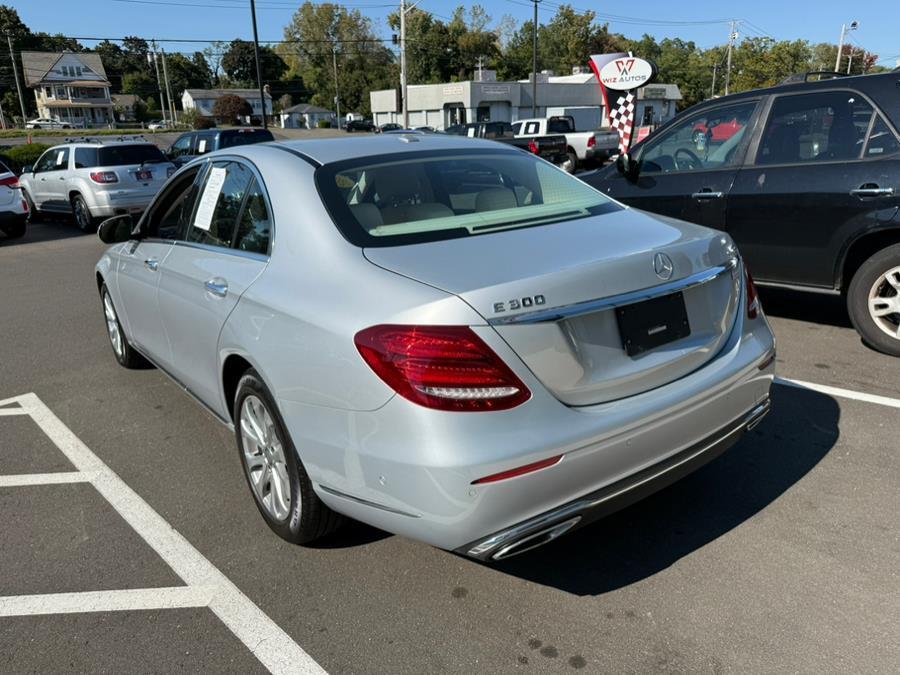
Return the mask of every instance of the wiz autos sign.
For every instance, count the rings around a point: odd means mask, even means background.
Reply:
[[[626,56],[609,61],[599,69],[598,77],[603,86],[607,88],[621,91],[639,88],[649,83],[655,77],[656,71],[654,64],[646,60],[636,57]]]

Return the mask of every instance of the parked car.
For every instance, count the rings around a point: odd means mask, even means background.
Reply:
[[[154,131],[170,129],[173,128],[172,123],[167,120],[153,120],[148,123],[147,129]]]
[[[708,124],[701,122],[695,125],[693,131],[694,145],[701,149],[703,144],[708,143],[722,143],[728,140],[743,129],[743,124],[736,118],[732,118],[727,120],[716,119],[710,120]]]
[[[184,133],[178,137],[166,153],[169,159],[179,167],[194,158],[217,150],[251,144],[275,141],[270,130],[257,128],[242,128],[220,129],[213,129],[192,131]]]
[[[415,128],[415,130],[420,131],[424,133],[440,133],[437,129],[431,126],[420,126]]]
[[[575,131],[574,117],[568,116],[554,116],[547,118],[524,119],[512,123],[512,130],[516,137],[529,138],[555,134],[564,134],[567,143],[566,152],[567,158],[561,167],[573,174],[578,167],[606,161],[617,152],[619,144],[619,136],[617,132],[608,130],[586,131]]]
[[[7,167],[0,162],[0,230],[10,239],[20,238],[25,234],[28,215],[28,205],[20,189],[18,177]]]
[[[42,117],[27,121],[25,125],[25,129],[68,129],[73,127],[69,122],[63,122],[57,118],[48,118]]]
[[[344,129],[349,133],[358,131],[365,132],[372,132],[377,129],[371,120],[360,120],[354,119],[347,122]]]
[[[168,373],[234,431],[238,452],[253,499],[269,528],[289,542],[308,543],[337,527],[341,514],[478,559],[498,560],[535,547],[677,479],[725,450],[766,414],[775,358],[773,337],[736,249],[726,234],[625,208],[544,161],[497,143],[439,135],[381,135],[350,142],[328,139],[244,146],[193,162],[174,175],[135,227],[127,217],[105,221],[99,235],[109,246],[95,270],[114,358],[127,368],[148,360]]]
[[[175,169],[157,146],[144,140],[102,141],[98,138],[89,141],[69,143],[52,147],[43,153],[34,165],[24,167],[20,180],[22,190],[33,217],[51,213],[72,214],[79,227],[85,231],[93,230],[100,219],[121,214],[138,214],[142,212]]]
[[[399,124],[395,123],[385,123],[378,127],[377,131],[382,133],[384,132],[402,130],[403,126]]]
[[[558,135],[523,138],[517,138],[514,133],[512,125],[507,122],[476,122],[459,125],[454,125],[446,129],[445,134],[487,139],[513,146],[537,156],[559,166],[564,166],[567,160],[566,149],[566,140],[564,136]]]
[[[759,283],[844,296],[853,324],[869,346],[900,357],[900,119],[898,96],[899,73],[892,73],[788,83],[774,88],[746,92],[701,103],[676,117],[615,166],[580,176],[592,186],[632,206],[727,231],[739,245]],[[728,120],[737,131],[723,142],[698,150],[693,135],[702,126],[715,129],[719,120]]]

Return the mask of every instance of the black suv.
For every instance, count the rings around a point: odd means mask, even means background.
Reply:
[[[811,81],[808,75],[769,89],[751,91],[703,102],[680,114],[609,167],[579,176],[591,185],[634,207],[724,230],[735,239],[758,283],[844,295],[852,322],[869,346],[900,357],[900,86],[900,72],[889,73]]]
[[[179,167],[195,157],[224,148],[273,141],[274,137],[269,130],[256,128],[231,128],[229,129],[213,129],[192,131],[182,134],[172,145],[166,153],[169,159]]]

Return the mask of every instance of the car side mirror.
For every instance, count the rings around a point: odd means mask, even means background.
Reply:
[[[33,173],[33,165],[24,165],[21,170],[22,174],[28,174]]]
[[[107,219],[102,222],[98,229],[98,236],[104,243],[109,244],[122,243],[130,240],[140,238],[133,234],[134,226],[134,222],[131,214],[122,214]]]
[[[619,155],[616,160],[616,167],[618,172],[624,177],[631,182],[635,182],[638,177],[640,169],[640,162],[634,159],[628,151]]]

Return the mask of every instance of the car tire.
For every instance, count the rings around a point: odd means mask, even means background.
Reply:
[[[26,221],[22,219],[22,221],[0,227],[8,239],[18,239],[24,236],[26,229]]]
[[[565,153],[566,155],[566,159],[563,163],[561,167],[565,171],[570,174],[574,174],[577,168],[578,161],[577,156],[574,151],[569,150]]]
[[[105,283],[101,287],[101,300],[103,307],[108,337],[117,362],[126,369],[142,369],[150,366],[149,362],[138,352],[132,347],[123,329],[110,294]]]
[[[84,199],[79,193],[72,197],[71,206],[76,223],[82,231],[88,233],[95,232],[97,228],[96,221],[91,215],[88,207]]]
[[[286,541],[300,545],[310,543],[336,530],[343,521],[343,517],[332,510],[320,500],[316,493],[283,422],[270,392],[254,369],[249,369],[239,381],[233,407],[233,415],[237,446],[246,481],[259,511],[272,531]]]
[[[847,294],[847,307],[852,323],[867,344],[878,351],[895,356],[900,356],[900,243],[886,248],[873,255],[862,264],[853,276]]]

